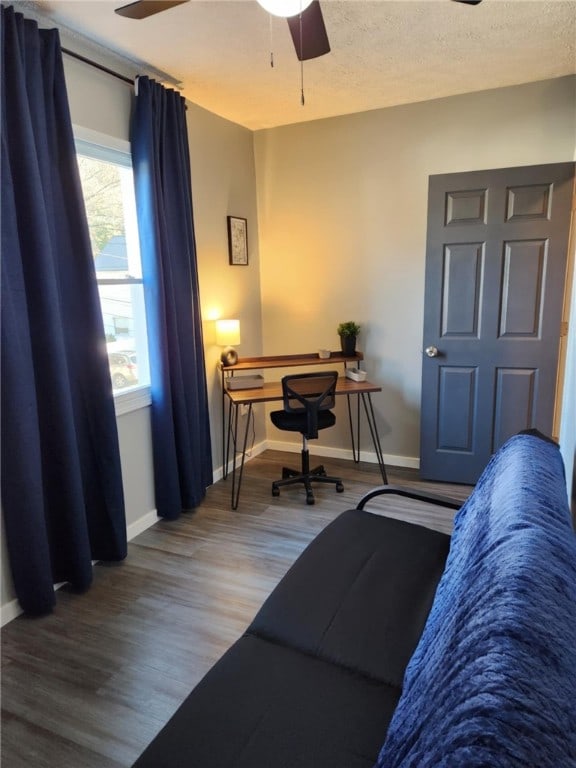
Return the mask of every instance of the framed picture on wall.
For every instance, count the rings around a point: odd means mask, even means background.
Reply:
[[[247,219],[233,216],[227,216],[228,234],[229,260],[229,265],[248,265]]]

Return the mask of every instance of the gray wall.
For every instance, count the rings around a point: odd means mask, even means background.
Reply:
[[[576,155],[574,77],[264,131],[254,134],[189,103],[188,117],[195,220],[214,460],[217,477],[221,461],[220,391],[216,368],[219,350],[214,343],[214,318],[239,317],[243,339],[238,351],[243,356],[311,351],[321,346],[337,348],[336,324],[351,318],[364,324],[361,340],[370,376],[384,386],[376,404],[384,451],[402,463],[415,462],[418,455],[421,343],[427,179],[431,173],[564,161]],[[126,141],[132,102],[132,88],[81,63],[66,58],[65,65],[73,122],[79,125]],[[133,531],[154,513],[149,411],[147,407],[118,417],[118,422],[128,526]],[[250,263],[246,268],[228,266],[226,218],[229,214],[248,218]],[[321,444],[338,451],[347,441],[344,427],[326,432]],[[256,426],[256,440],[278,440],[260,408]],[[14,599],[5,555],[2,559],[2,606]],[[573,372],[570,387],[565,388],[565,410],[574,424],[576,394]],[[566,457],[574,457],[574,429],[566,423]],[[575,332],[571,329],[568,357],[572,372],[576,363]]]
[[[209,391],[213,462],[217,477],[221,476],[222,453],[221,424],[221,385],[217,365],[222,348],[215,346],[214,318],[236,318],[240,319],[241,341],[237,348],[241,357],[260,355],[262,347],[260,290],[260,268],[253,141],[252,132],[189,103],[187,115],[191,157],[193,200],[205,345],[207,381]],[[227,214],[248,219],[249,266],[232,266],[228,264]],[[259,418],[256,425],[256,442],[261,442],[265,435],[263,420]]]
[[[374,397],[384,453],[397,463],[416,464],[419,453],[419,417],[428,175],[433,174],[566,161],[574,159],[576,128],[575,78],[570,77],[256,132],[255,136],[259,215],[264,354],[277,354],[338,347],[337,324],[350,318],[363,324],[359,347],[364,351],[369,378],[381,384],[384,391]],[[342,403],[337,428],[323,432],[319,442],[324,450],[348,444]],[[268,425],[268,437],[272,442],[289,439]]]

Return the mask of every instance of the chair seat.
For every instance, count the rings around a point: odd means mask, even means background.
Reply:
[[[306,414],[290,413],[283,410],[278,410],[270,413],[271,420],[276,427],[282,430],[299,432],[305,434],[307,427],[307,418]],[[318,430],[333,427],[337,419],[332,411],[327,410],[318,412]]]

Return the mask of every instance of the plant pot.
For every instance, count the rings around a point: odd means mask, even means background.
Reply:
[[[347,336],[340,335],[341,345],[341,351],[344,356],[351,356],[355,354],[356,350],[356,336],[352,336],[346,335]]]

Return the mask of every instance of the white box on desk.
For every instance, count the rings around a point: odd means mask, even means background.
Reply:
[[[254,375],[234,376],[226,378],[226,388],[230,390],[242,390],[247,389],[262,388],[264,383],[264,379],[262,375],[258,374],[252,374]]]
[[[347,368],[345,373],[346,377],[352,380],[359,382],[366,380],[367,376],[367,372],[361,370],[357,368]]]

